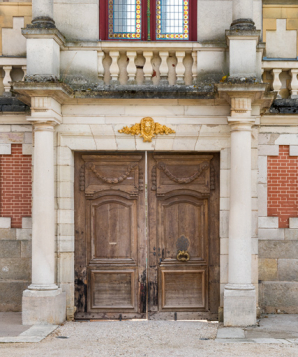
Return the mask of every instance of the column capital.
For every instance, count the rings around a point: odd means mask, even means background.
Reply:
[[[50,97],[31,97],[31,116],[27,117],[27,121],[33,122],[35,125],[39,124],[56,126],[55,125],[61,124],[62,120],[61,104],[54,99]]]
[[[255,118],[253,117],[228,117],[228,124],[230,125],[231,129],[231,131],[251,131],[252,127],[255,123]]]
[[[33,125],[33,129],[35,132],[38,131],[54,131],[55,126],[59,123],[55,122],[57,121],[51,120],[44,121],[38,120],[34,121],[31,121]]]

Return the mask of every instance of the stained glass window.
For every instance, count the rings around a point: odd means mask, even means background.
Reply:
[[[109,27],[108,35],[109,39],[141,39],[141,0],[108,0],[109,6],[108,4]]]
[[[156,40],[189,40],[189,0],[156,0]]]

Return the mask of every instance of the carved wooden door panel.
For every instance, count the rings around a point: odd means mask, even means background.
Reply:
[[[142,318],[146,317],[146,248],[145,225],[145,198],[143,180],[145,168],[144,154],[99,154],[90,155],[76,153],[75,158],[76,176],[75,185],[75,297],[77,310],[75,318],[120,318]]]
[[[89,154],[75,153],[75,299],[77,319],[95,318],[106,319],[131,318],[145,318],[147,313],[150,319],[183,319],[216,318],[219,305],[219,154],[147,154],[147,170],[145,166],[145,153]],[[145,201],[144,175],[147,171],[147,177],[148,202]]]
[[[216,318],[219,304],[219,156],[215,154],[209,155],[187,154],[148,154],[148,170],[149,174],[148,191],[149,213],[149,256],[148,279],[148,310],[150,319],[183,319]]]

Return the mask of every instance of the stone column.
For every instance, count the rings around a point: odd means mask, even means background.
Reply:
[[[32,24],[38,27],[42,27],[51,28],[55,27],[55,23],[53,19],[53,0],[32,0]]]
[[[55,290],[58,288],[55,282],[55,216],[54,199],[55,195],[54,190],[54,158],[53,137],[55,122],[47,122],[45,123],[38,123],[34,124],[34,168],[33,185],[32,240],[32,283],[29,287],[30,290]]]
[[[33,186],[32,234],[32,284],[23,292],[22,311],[23,324],[27,325],[48,323],[59,324],[65,320],[66,316],[66,297],[55,283],[55,212],[54,202],[55,198],[54,181],[54,128],[58,121],[54,118],[50,118],[51,113],[56,113],[60,109],[59,104],[50,98],[41,98],[32,98],[32,115],[28,120],[32,121],[34,126],[34,153]]]
[[[240,29],[244,30],[249,29],[255,29],[254,23],[253,20],[253,0],[233,0],[233,21],[231,25],[231,29]]]
[[[251,282],[251,128],[254,123],[254,119],[250,116],[251,110],[251,98],[232,98],[232,114],[229,118],[229,123],[231,127],[231,159],[230,200],[229,233],[229,274],[228,283],[225,287],[224,294],[224,322],[225,326],[247,326],[256,324],[256,294],[255,289]]]

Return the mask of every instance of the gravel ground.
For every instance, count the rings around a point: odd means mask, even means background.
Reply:
[[[298,345],[287,345],[245,344],[241,343],[223,344],[215,341],[218,323],[191,321],[128,321],[114,322],[68,322],[63,326],[59,327],[55,332],[40,343],[24,344],[0,344],[0,356],[11,357],[71,356],[85,357],[89,356],[110,357],[118,356],[135,357],[172,357],[181,356],[193,357],[214,356],[218,357],[227,356],[243,356],[248,357],[253,356],[298,357]],[[67,339],[56,338],[59,336],[67,336]]]

